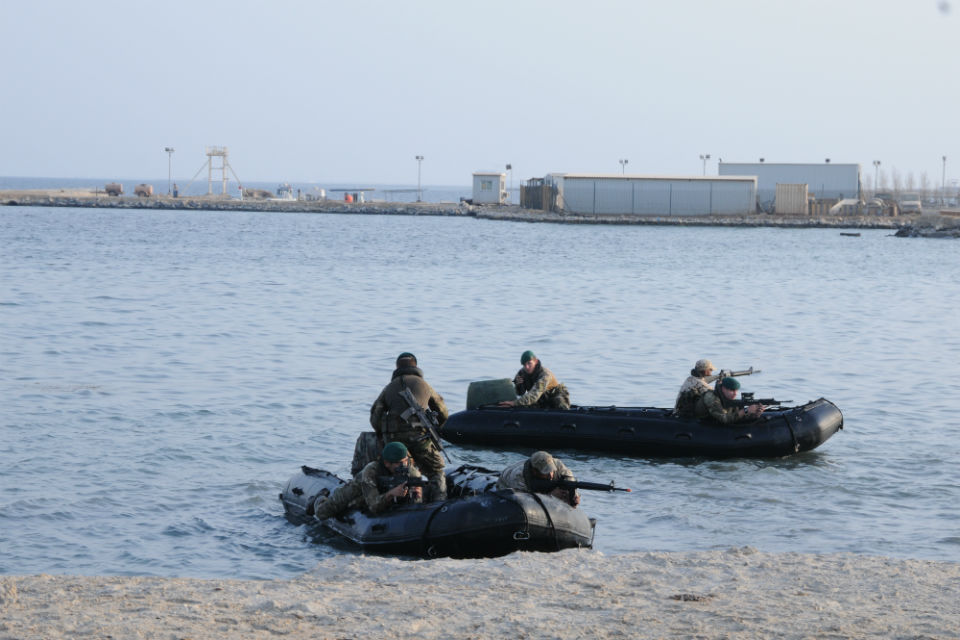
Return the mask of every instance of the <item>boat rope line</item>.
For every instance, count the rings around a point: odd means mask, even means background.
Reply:
[[[793,445],[793,451],[798,453],[800,447],[790,416],[784,416],[784,420],[790,433],[792,439]]]
[[[540,506],[546,516],[548,524],[553,536],[555,549],[560,550],[558,535],[556,529],[549,511],[538,494],[532,491],[530,493]]]
[[[438,513],[447,511],[447,501],[443,501],[437,508],[433,509],[425,524],[421,540],[421,547],[424,553],[430,557],[434,557],[436,555],[436,551],[432,545],[428,545],[430,541],[429,539],[430,529],[432,522]]]

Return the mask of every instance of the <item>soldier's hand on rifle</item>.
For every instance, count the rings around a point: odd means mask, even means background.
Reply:
[[[395,498],[393,499],[398,499],[406,496],[408,489],[407,483],[405,482],[401,484],[396,486],[387,491],[386,495]]]
[[[759,404],[754,404],[748,406],[745,410],[746,414],[750,416],[755,418],[760,416],[764,411],[764,407]]]
[[[572,500],[570,490],[561,488],[558,487],[550,492],[550,495],[559,499],[573,506],[579,505],[580,501],[580,495],[574,491]]]
[[[410,488],[410,497],[415,501],[422,501],[422,487],[418,486]]]

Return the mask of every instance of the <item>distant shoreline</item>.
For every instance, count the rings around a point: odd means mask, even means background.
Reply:
[[[83,189],[44,189],[40,190],[0,190],[0,205],[11,206],[178,210],[191,211],[289,212],[341,214],[453,216],[505,221],[575,224],[766,227],[783,228],[837,228],[897,230],[915,223],[917,216],[901,216],[897,218],[821,216],[816,217],[782,216],[763,214],[736,216],[686,216],[586,215],[525,209],[515,206],[481,206],[465,203],[412,203],[378,202],[351,203],[335,200],[226,199],[214,196],[197,196],[174,198],[163,194],[142,198],[131,196],[112,196]]]

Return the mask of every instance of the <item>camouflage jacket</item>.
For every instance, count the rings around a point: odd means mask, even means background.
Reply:
[[[382,440],[386,434],[420,427],[415,416],[402,417],[410,408],[408,403],[401,397],[400,392],[404,387],[409,388],[413,396],[423,409],[435,411],[440,426],[446,421],[449,413],[442,397],[424,380],[422,371],[417,367],[404,367],[394,371],[391,382],[385,386],[371,408],[370,417],[370,424]]]
[[[530,473],[529,464],[529,460],[524,460],[506,467],[501,473],[497,482],[497,489],[514,489],[522,491],[528,491]],[[576,481],[576,477],[562,461],[554,459],[557,469],[557,474],[556,479],[563,480]]]
[[[379,459],[366,465],[354,481],[360,483],[363,500],[370,513],[377,515],[396,505],[394,498],[385,494],[392,488],[381,485],[380,478],[391,475]],[[407,469],[409,477],[414,478],[422,477],[419,470],[412,462]],[[419,500],[412,500],[404,497],[401,502],[419,502]]]
[[[550,370],[538,363],[537,367],[530,376],[521,368],[513,381],[518,397],[516,404],[520,406],[528,406],[542,404],[541,399],[563,386]]]
[[[707,391],[711,390],[711,386],[702,378],[690,374],[684,382],[680,389],[675,402],[675,412],[680,416],[686,418],[693,418],[696,414],[696,405],[699,397]]]
[[[716,390],[711,389],[699,396],[695,406],[695,416],[698,418],[712,418],[722,424],[730,424],[752,420],[747,414],[742,414],[740,408],[736,407],[728,407],[724,406]]]

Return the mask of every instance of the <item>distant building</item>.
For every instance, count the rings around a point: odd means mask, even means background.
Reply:
[[[592,215],[692,216],[713,215],[743,215],[756,213],[757,179],[752,176],[651,176],[608,174],[580,174],[552,173],[543,180],[555,192],[555,201],[552,208],[570,213]]]
[[[757,200],[761,208],[766,211],[771,210],[774,204],[778,184],[807,184],[810,197],[820,200],[862,199],[862,190],[860,164],[808,163],[730,163],[721,161],[718,165],[718,175],[723,176],[755,176],[757,180]]]
[[[475,204],[504,204],[507,200],[508,194],[505,187],[506,178],[506,174],[499,172],[473,172],[473,181],[472,202]]]

